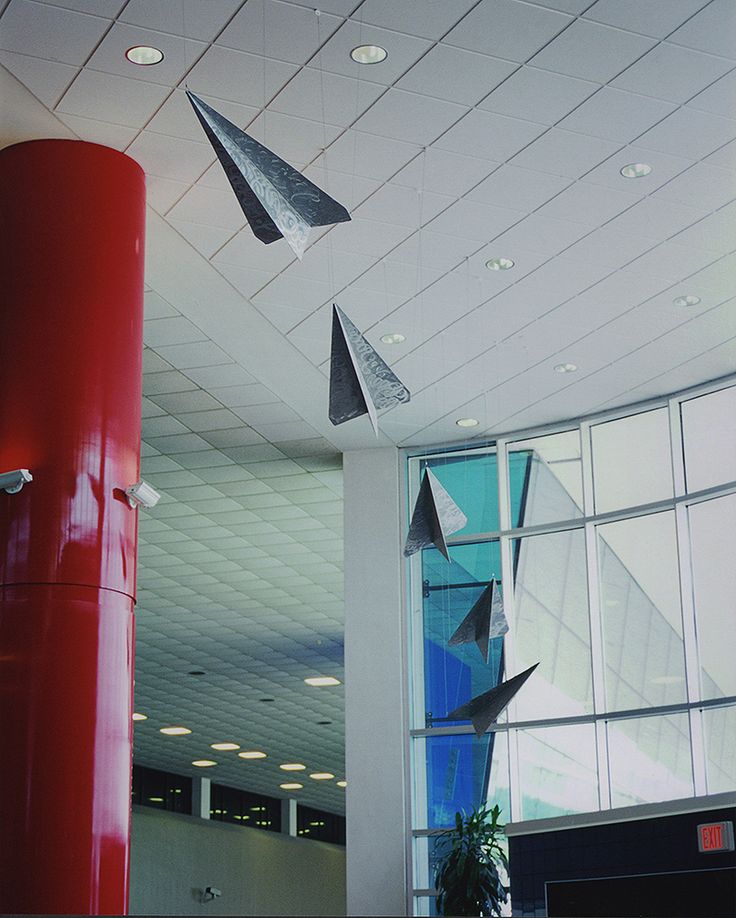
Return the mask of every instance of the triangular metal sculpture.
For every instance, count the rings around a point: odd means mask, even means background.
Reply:
[[[229,121],[188,90],[187,95],[208,138],[213,147],[255,236],[266,244],[283,237],[298,257],[302,258],[311,227],[327,225],[351,220],[350,215],[346,209],[278,156]]]
[[[483,735],[491,723],[495,722],[500,715],[539,664],[538,662],[528,669],[491,689],[452,711],[447,716],[447,720],[470,720],[478,737]]]
[[[452,646],[475,642],[486,664],[489,662],[490,640],[501,636],[509,630],[508,623],[504,611],[497,581],[493,578],[449,640],[448,644]]]
[[[378,436],[377,409],[410,401],[410,393],[346,315],[337,305],[333,304],[329,400],[329,419],[335,426],[367,413],[370,418],[374,431]]]
[[[404,549],[404,556],[408,557],[422,549],[433,545],[450,561],[446,540],[448,536],[461,529],[466,525],[468,519],[428,467],[424,474],[414,509]]]

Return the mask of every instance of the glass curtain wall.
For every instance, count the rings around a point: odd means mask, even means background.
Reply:
[[[409,457],[409,514],[425,469],[429,467],[468,518],[466,526],[448,539],[450,562],[434,547],[417,553],[409,560],[412,847],[415,913],[434,914],[433,883],[436,831],[453,824],[456,811],[499,803],[504,821],[528,820],[736,790],[734,731],[736,720],[736,462],[736,383],[732,381],[553,429],[506,437],[482,447]],[[491,641],[487,659],[475,644],[449,644],[451,637],[488,584],[496,579],[510,630]],[[538,662],[536,670],[490,731],[477,739],[470,722],[449,717],[452,710]]]

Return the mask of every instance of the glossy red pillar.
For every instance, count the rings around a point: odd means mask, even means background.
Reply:
[[[77,141],[53,140],[21,143],[0,151],[0,200],[3,319],[0,334],[0,471],[28,468],[34,477],[19,493],[0,495],[0,913],[121,914],[126,912],[129,855],[133,626],[138,511],[130,510],[122,490],[137,481],[139,473],[143,275],[145,197],[143,172],[133,160],[109,148]]]

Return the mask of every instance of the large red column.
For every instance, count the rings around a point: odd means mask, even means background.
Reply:
[[[134,603],[138,512],[129,508],[122,490],[138,481],[139,467],[145,190],[143,172],[133,160],[109,148],[77,141],[45,140],[19,144],[0,151],[0,249],[3,309],[0,330],[0,471],[28,468],[34,477],[19,493],[0,495],[0,913],[122,914],[127,911],[129,849]]]

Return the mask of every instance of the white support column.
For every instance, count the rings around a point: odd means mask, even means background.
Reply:
[[[394,447],[345,452],[344,456],[345,570],[345,668],[347,864],[347,915],[406,915],[409,881],[408,850],[408,821],[405,778],[407,738],[405,718],[405,629],[402,610],[403,570],[401,532],[402,468],[400,455]]]
[[[192,782],[192,815],[196,816],[203,819],[210,819],[211,797],[211,779],[204,777],[193,777]]]
[[[295,837],[297,836],[297,800],[294,798],[286,798],[281,800],[281,833]]]

